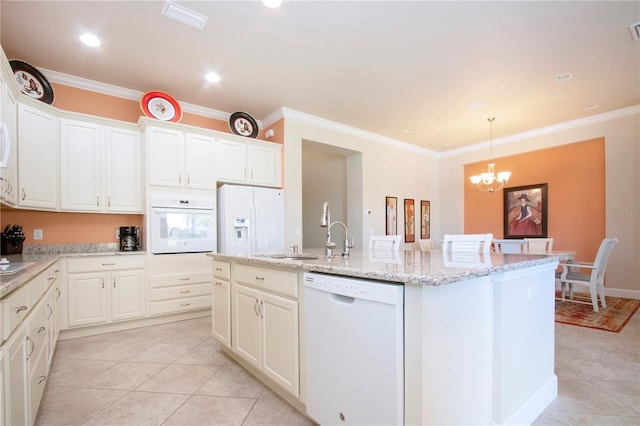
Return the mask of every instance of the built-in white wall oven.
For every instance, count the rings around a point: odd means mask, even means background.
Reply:
[[[148,233],[150,240],[152,254],[182,253],[215,252],[217,248],[215,196],[208,197],[198,196],[163,196],[151,196],[149,200],[150,210],[150,217],[148,223]]]

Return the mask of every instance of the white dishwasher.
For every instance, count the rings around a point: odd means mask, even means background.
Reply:
[[[313,273],[304,273],[305,342],[306,348],[306,402],[307,414],[321,425],[402,425],[404,421],[404,380],[403,285]]]

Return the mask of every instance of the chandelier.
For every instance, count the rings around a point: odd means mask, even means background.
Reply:
[[[471,176],[470,180],[475,187],[480,190],[492,193],[503,188],[503,187],[510,178],[511,172],[508,171],[500,172],[496,174],[494,170],[495,164],[493,161],[493,154],[492,150],[493,140],[492,128],[495,117],[486,119],[490,124],[490,161],[488,164],[488,169],[486,173],[482,173],[478,175]]]

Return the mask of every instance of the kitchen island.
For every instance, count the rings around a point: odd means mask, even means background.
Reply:
[[[379,258],[367,252],[353,252],[349,258],[335,257],[328,258],[315,251],[299,259],[262,256],[209,254],[214,260],[214,269],[228,267],[227,278],[232,288],[237,284],[235,270],[271,271],[293,273],[298,275],[297,303],[300,316],[295,331],[304,337],[304,300],[302,288],[303,272],[314,272],[386,282],[404,286],[404,424],[530,424],[557,395],[557,379],[554,373],[554,313],[555,269],[563,253],[548,256],[515,254],[461,255],[431,251],[427,252],[411,251],[401,252],[394,256]],[[304,410],[306,381],[304,369],[300,368],[299,392],[292,392]],[[299,345],[299,363],[295,361],[295,368],[305,363],[304,338],[295,336],[286,343]],[[218,302],[214,300],[214,335],[215,331]],[[230,353],[234,355],[234,336],[231,332]],[[269,281],[269,277],[255,275],[256,280]],[[234,317],[230,316],[231,326],[233,330]],[[247,284],[250,277],[239,286]]]

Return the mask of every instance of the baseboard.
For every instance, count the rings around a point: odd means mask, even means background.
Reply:
[[[134,320],[129,320],[105,324],[90,326],[79,327],[61,330],[58,339],[60,341],[106,333],[111,332],[120,331],[149,326],[173,322],[203,317],[211,316],[211,308],[206,309],[152,317],[147,317]]]
[[[554,374],[550,380],[546,383],[508,419],[502,424],[507,425],[530,425],[540,416],[549,405],[558,395],[558,385],[557,376]]]
[[[635,299],[640,300],[640,290],[632,290],[624,289],[610,288],[605,286],[605,296],[615,297],[629,299]],[[579,293],[589,293],[589,287],[586,285],[578,284],[574,284],[574,292]],[[556,280],[556,292],[561,290],[560,284],[558,280]]]

